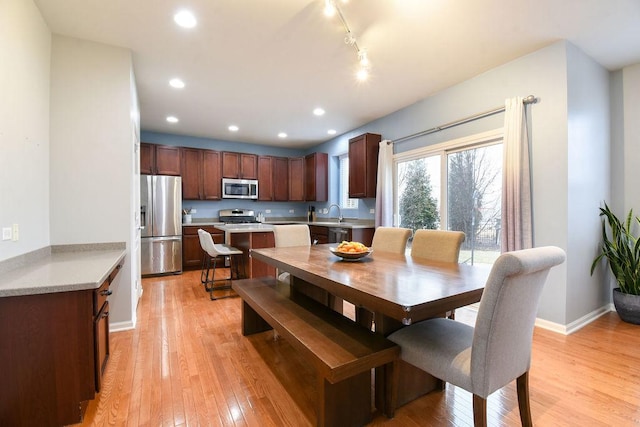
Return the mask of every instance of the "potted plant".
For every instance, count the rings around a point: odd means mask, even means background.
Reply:
[[[624,222],[619,220],[606,204],[600,208],[600,216],[604,217],[602,223],[602,243],[601,252],[594,260],[591,267],[591,275],[602,258],[606,259],[619,286],[613,290],[613,303],[620,317],[623,321],[635,324],[640,324],[640,240],[633,234],[632,227],[636,225],[640,226],[640,219],[633,216],[633,210],[630,210]],[[610,235],[607,231],[607,223],[610,230]]]

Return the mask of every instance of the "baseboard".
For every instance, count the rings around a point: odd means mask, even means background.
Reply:
[[[136,324],[132,321],[125,321],[127,322],[122,322],[110,323],[109,326],[109,332],[117,332],[130,330],[135,329]]]
[[[572,334],[608,312],[612,311],[612,304],[607,304],[566,325],[560,324],[543,319],[537,318],[535,324],[538,327],[558,333],[566,335]]]

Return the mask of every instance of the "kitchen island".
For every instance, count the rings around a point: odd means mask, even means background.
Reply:
[[[251,257],[251,250],[253,249],[274,247],[275,243],[273,233],[273,225],[261,223],[250,223],[246,224],[229,224],[216,227],[225,232],[225,243],[243,251],[243,260],[239,265],[244,267],[244,271],[240,272],[241,277],[247,278],[268,276],[275,277],[276,272],[275,268],[261,261],[256,260]]]
[[[126,252],[124,243],[109,244],[71,245],[48,247],[0,263],[0,363],[3,373],[0,383],[0,425],[20,426],[24,425],[59,426],[81,422],[88,403],[100,389],[102,376],[109,356],[109,288],[122,266]]]

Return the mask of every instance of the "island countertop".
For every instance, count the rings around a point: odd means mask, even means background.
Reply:
[[[33,255],[27,254],[24,259],[8,260],[14,262],[14,266],[4,261],[0,267],[0,297],[6,297],[52,293],[92,289],[97,289],[107,278],[110,272],[121,263],[126,253],[125,244],[98,244],[96,245],[82,245],[54,246],[37,251]]]

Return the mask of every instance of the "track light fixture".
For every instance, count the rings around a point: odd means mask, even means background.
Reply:
[[[336,0],[324,0],[325,4],[324,13],[327,17],[331,17],[337,14],[343,25],[345,32],[344,42],[348,45],[353,46],[357,54],[359,64],[359,68],[356,74],[358,80],[363,81],[368,78],[370,69],[370,62],[367,55],[366,49],[362,48],[358,45],[357,39],[351,30],[341,10],[338,5]],[[346,3],[346,0],[341,0],[345,3]]]

